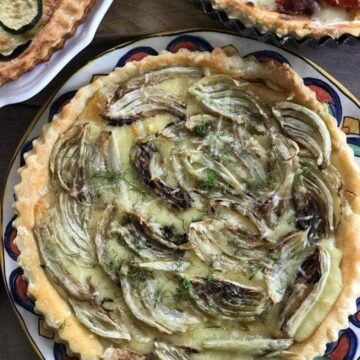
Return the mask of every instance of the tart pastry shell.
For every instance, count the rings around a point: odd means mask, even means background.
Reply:
[[[360,10],[352,10],[351,15],[354,20],[327,24],[312,19],[305,16],[295,16],[283,14],[274,11],[264,10],[257,6],[247,4],[240,0],[212,0],[215,9],[223,10],[232,18],[237,18],[247,26],[254,26],[262,32],[274,32],[281,37],[289,35],[299,39],[310,37],[318,40],[326,36],[337,39],[344,35],[351,35],[356,37],[360,37]]]

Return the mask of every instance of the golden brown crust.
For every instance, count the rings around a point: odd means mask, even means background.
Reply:
[[[18,78],[24,73],[33,69],[37,64],[48,61],[53,53],[63,47],[66,40],[73,36],[79,24],[83,22],[96,2],[96,0],[48,0],[45,5],[43,20],[41,27],[33,39],[30,45],[22,54],[11,61],[0,63],[0,86],[10,80],[14,80]]]
[[[177,54],[163,53],[156,57],[149,56],[141,61],[129,63],[125,67],[117,69],[108,76],[99,78],[89,85],[79,90],[71,102],[56,116],[51,124],[45,125],[41,138],[35,140],[33,149],[25,155],[26,165],[19,172],[22,181],[15,188],[17,199],[14,208],[18,215],[15,224],[18,232],[16,242],[21,251],[19,261],[29,281],[29,294],[36,299],[36,310],[44,315],[48,325],[58,330],[59,338],[68,344],[72,352],[80,354],[82,360],[96,360],[106,351],[107,359],[126,359],[130,356],[128,352],[123,353],[121,349],[108,348],[97,335],[92,334],[79,323],[67,304],[48,279],[42,266],[37,246],[32,233],[37,205],[41,197],[47,193],[49,176],[48,164],[51,151],[58,137],[68,129],[78,118],[88,104],[93,102],[99,92],[101,98],[112,93],[119,84],[133,77],[157,69],[177,65],[196,65],[210,68],[234,78],[263,83],[296,102],[307,106],[320,114],[328,127],[331,134],[333,145],[332,162],[339,170],[342,176],[348,207],[336,237],[338,247],[343,251],[343,260],[341,264],[343,287],[340,294],[327,317],[321,324],[310,339],[296,345],[291,349],[302,355],[304,359],[310,359],[323,353],[327,342],[335,340],[339,330],[347,326],[349,314],[355,310],[355,300],[360,294],[358,283],[360,278],[360,235],[357,230],[360,225],[360,170],[355,166],[353,153],[347,145],[345,136],[336,126],[334,119],[329,115],[324,106],[317,101],[314,94],[303,83],[302,79],[287,65],[278,66],[274,63],[260,64],[251,59],[243,60],[237,57],[229,57],[220,49],[216,49],[211,53],[192,53],[182,49]]]
[[[246,4],[243,0],[212,0],[215,8],[222,9],[231,17],[240,19],[247,26],[253,25],[261,31],[270,31],[275,32],[280,36],[291,35],[300,39],[309,36],[319,39],[325,36],[330,36],[336,39],[345,34],[349,34],[358,37],[360,36],[360,10],[354,10],[350,13],[354,21],[346,21],[339,23],[335,23],[327,24],[314,21],[310,18],[303,16],[295,16],[283,14],[276,12],[262,9],[258,6]]]

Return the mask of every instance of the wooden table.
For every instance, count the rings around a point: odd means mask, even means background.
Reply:
[[[39,94],[26,102],[0,109],[0,189],[2,189],[5,182],[5,175],[9,162],[22,135],[32,119],[50,94],[71,74],[91,57],[134,36],[139,36],[144,34],[189,28],[222,28],[222,24],[210,19],[197,8],[188,0],[114,0],[113,4],[103,21],[92,44],[82,52]],[[335,50],[327,48],[308,49],[308,48],[294,50],[315,61],[326,69],[359,98],[360,92],[360,46],[356,47],[344,46]],[[37,357],[21,329],[11,308],[1,281],[0,286],[0,360],[36,360]]]

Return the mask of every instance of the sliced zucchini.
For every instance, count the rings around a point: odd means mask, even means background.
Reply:
[[[5,30],[10,33],[18,35],[26,32],[33,28],[38,23],[42,16],[42,0],[0,0],[0,26]]]
[[[0,27],[0,61],[8,61],[13,59],[20,55],[26,48],[30,45],[31,41],[21,35],[13,35],[8,33]]]

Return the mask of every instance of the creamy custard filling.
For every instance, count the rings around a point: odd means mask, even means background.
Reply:
[[[152,72],[121,84],[96,122],[84,115],[56,143],[50,159],[51,189],[44,202],[46,206],[38,217],[34,231],[48,275],[68,301],[79,321],[109,346],[116,344],[135,353],[150,354],[157,359],[224,359],[295,358],[290,345],[308,338],[327,315],[341,288],[340,252],[335,245],[335,237],[343,206],[340,176],[330,162],[331,142],[329,133],[321,118],[309,109],[287,101],[269,105],[253,94],[244,83],[194,67],[175,67]]]

